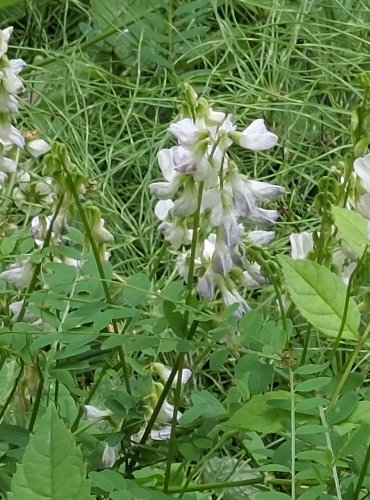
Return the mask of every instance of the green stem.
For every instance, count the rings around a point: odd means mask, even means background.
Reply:
[[[188,291],[186,301],[187,308],[184,315],[184,330],[188,331],[188,326],[190,311],[190,304],[193,292],[193,286],[195,267],[195,261],[198,239],[198,233],[200,218],[201,205],[204,187],[204,181],[199,184],[198,192],[197,209],[193,218],[193,229],[188,276]],[[168,450],[163,490],[166,494],[168,491],[170,480],[172,461],[176,445],[176,434],[177,416],[180,403],[181,393],[181,384],[182,374],[185,356],[179,356],[177,382],[174,397],[174,409],[171,424],[171,432]]]
[[[289,371],[290,379],[290,386],[291,406],[290,410],[291,416],[291,499],[294,500],[296,499],[296,476],[295,472],[296,450],[296,441],[295,443],[296,436],[295,413],[295,401],[294,378],[294,372],[290,367]]]
[[[67,182],[71,193],[75,202],[86,232],[96,263],[106,299],[108,304],[113,304],[110,292],[101,260],[98,247],[91,232],[91,229],[85,212],[81,203],[71,175],[67,168],[65,168]],[[132,392],[129,377],[129,373],[127,364],[122,346],[117,348],[127,392],[131,395]],[[117,322],[114,318],[112,322],[114,333],[119,336],[119,332]]]
[[[35,400],[33,407],[31,416],[28,428],[28,433],[32,433],[36,420],[39,408],[41,402],[42,390],[43,392],[44,379],[42,371],[39,366],[38,362],[37,361],[36,366],[37,371],[39,378],[39,382]]]
[[[303,350],[300,363],[301,366],[304,365],[306,358],[310,342],[310,340],[312,328],[310,324],[308,324],[308,326],[304,341]]]
[[[365,343],[370,333],[370,324],[369,322],[364,332],[358,341],[352,354],[347,363],[343,374],[341,378],[331,399],[331,402],[328,408],[328,410],[335,404],[346,382],[357,357],[361,349]]]
[[[353,500],[357,500],[360,494],[362,485],[367,471],[370,460],[370,445],[369,443],[367,450],[365,458],[361,468],[355,490],[353,494]]]

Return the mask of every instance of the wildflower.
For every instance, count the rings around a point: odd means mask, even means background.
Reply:
[[[159,421],[165,422],[169,422],[173,419],[174,413],[174,407],[175,406],[171,405],[166,398],[159,412],[158,417],[157,417]],[[182,414],[178,410],[177,415],[177,420]]]
[[[250,308],[245,300],[241,296],[238,291],[234,287],[231,291],[224,286],[221,286],[221,291],[225,305],[228,307],[236,303],[238,306],[234,313],[235,317],[240,317],[250,310]]]
[[[8,270],[4,271],[0,274],[0,279],[3,279],[9,283],[13,283],[16,288],[20,289],[28,287],[31,281],[33,274],[33,268],[32,264],[28,261],[22,261],[11,265]]]
[[[151,430],[151,431],[150,435],[152,440],[156,441],[157,440],[166,440],[170,439],[171,435],[171,426],[163,426],[163,427],[156,429]]]
[[[152,368],[162,379],[165,383],[167,381],[172,371],[171,368],[167,367],[161,363],[153,363]],[[192,371],[191,370],[187,368],[183,368],[181,378],[181,384],[184,385],[186,384],[192,375]],[[171,385],[171,387],[177,387],[178,373],[176,373],[176,374],[173,381]]]
[[[16,172],[17,166],[17,165],[16,161],[10,158],[0,156],[0,171],[6,173],[12,174]]]
[[[309,253],[313,250],[313,237],[311,232],[303,232],[299,233],[293,233],[290,235],[291,251],[291,255],[294,260],[298,260],[306,258]]]
[[[240,133],[235,132],[233,133],[236,138],[238,143],[243,147],[250,150],[255,151],[261,151],[270,149],[275,146],[279,138],[274,134],[268,131],[266,127],[263,119],[256,119],[246,128]]]
[[[276,232],[272,231],[254,230],[256,231],[250,231],[248,234],[248,239],[253,243],[257,245],[263,246],[271,242],[275,237],[275,233]]]
[[[13,60],[9,60],[6,65],[0,67],[0,80],[6,92],[10,94],[16,94],[25,90],[22,81],[17,75],[22,70],[26,63],[21,59],[15,59]]]
[[[11,35],[13,31],[13,27],[9,27],[2,30],[0,30],[0,58],[1,58],[7,53],[8,49],[8,43]]]
[[[112,412],[109,410],[101,410],[91,405],[84,405],[84,408],[87,420],[92,421],[99,420],[112,415]]]
[[[354,161],[353,167],[355,172],[360,179],[360,183],[364,190],[368,193],[370,193],[370,153],[365,156],[358,158]]]
[[[118,457],[118,454],[119,446],[117,445],[113,447],[109,446],[106,442],[104,449],[102,457],[102,462],[105,467],[110,468],[114,465]]]
[[[26,148],[32,156],[36,158],[44,154],[50,150],[50,145],[45,141],[41,139],[33,139],[35,140],[28,141],[26,144]]]
[[[25,143],[24,139],[20,132],[13,126],[9,123],[5,121],[0,121],[0,144],[6,147],[14,145],[20,148],[23,148]]]
[[[91,232],[94,239],[97,243],[108,243],[114,240],[114,238],[112,234],[104,227],[106,221],[102,218],[100,218],[95,225],[91,228]]]

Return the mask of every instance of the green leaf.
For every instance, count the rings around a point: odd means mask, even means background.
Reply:
[[[237,429],[250,430],[263,433],[275,433],[281,431],[283,428],[281,420],[289,415],[289,413],[281,409],[275,408],[268,404],[270,400],[275,400],[279,399],[289,401],[291,397],[289,392],[280,390],[277,391],[266,393],[262,395],[253,396],[250,400],[234,413],[228,421],[227,426]]]
[[[348,393],[339,399],[336,403],[328,412],[327,419],[329,424],[332,425],[339,423],[346,419],[354,412],[357,407],[359,403],[356,394],[352,393]]]
[[[184,338],[186,335],[186,324],[184,320],[184,316],[180,312],[180,311],[176,309],[176,304],[170,301],[166,300],[163,303],[163,311],[168,323],[168,324],[177,337]]]
[[[298,384],[297,383],[296,390],[298,392],[307,392],[315,390],[318,390],[327,385],[331,382],[331,378],[329,377],[318,377],[308,380],[304,381]]]
[[[82,500],[90,500],[90,487],[86,475],[86,466],[83,461],[81,451],[76,445],[70,432],[58,415],[54,406],[50,404],[45,414],[38,422],[34,433],[31,437],[24,454],[22,463],[17,465],[17,470],[13,478],[11,492],[8,496],[9,500],[45,500],[45,498],[52,500],[63,500],[67,499]]]
[[[123,292],[123,295],[125,303],[132,307],[140,306],[145,300],[148,292],[150,288],[150,281],[147,275],[143,273],[138,273],[129,277],[126,282]]]
[[[340,236],[349,243],[359,258],[362,256],[369,242],[368,231],[367,232],[368,221],[357,212],[343,208],[337,207],[333,207],[332,210],[335,217],[335,225],[337,226]]]
[[[14,5],[18,3],[24,2],[24,0],[0,0],[0,9],[1,9]]]
[[[292,300],[301,313],[317,330],[330,337],[337,337],[341,325],[346,296],[346,288],[342,281],[325,267],[314,262],[302,260],[294,260],[286,256],[280,256],[279,260],[283,271],[285,281]],[[360,315],[356,304],[351,297],[348,306],[348,311],[342,336],[343,339],[357,340],[358,330],[360,322]]]

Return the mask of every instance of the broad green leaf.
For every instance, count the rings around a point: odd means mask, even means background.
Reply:
[[[191,396],[193,405],[189,409],[185,411],[180,420],[181,425],[187,425],[189,424],[198,418],[216,418],[224,415],[226,411],[223,405],[209,392],[205,390],[200,391],[194,391]]]
[[[330,409],[327,416],[328,424],[333,425],[343,421],[347,419],[355,410],[359,404],[358,399],[355,393],[347,393],[337,401],[335,405]]]
[[[301,313],[317,330],[330,337],[337,337],[341,326],[346,296],[346,288],[342,281],[325,267],[314,262],[302,260],[294,260],[286,256],[279,257],[288,290],[292,300]],[[360,315],[356,303],[350,297],[348,307],[348,311],[342,336],[343,339],[357,340],[358,330],[360,322]]]
[[[145,300],[148,292],[150,288],[150,281],[147,275],[143,273],[138,273],[129,277],[126,282],[124,287],[123,294],[124,300],[127,305],[134,307],[141,305]]]
[[[362,256],[366,248],[369,244],[368,229],[367,231],[368,221],[361,215],[354,211],[338,207],[333,207],[332,210],[335,217],[335,224],[337,227],[340,235],[354,250],[358,257]]]
[[[320,364],[314,365],[316,364],[310,364],[299,366],[299,367],[295,369],[295,374],[297,374],[304,375],[317,373],[322,371],[328,367],[330,363],[328,362],[326,363]]]
[[[70,432],[58,415],[54,406],[50,404],[45,414],[37,423],[35,432],[31,437],[24,454],[22,463],[18,464],[16,473],[13,477],[11,491],[8,496],[9,500],[43,500],[47,499],[54,500],[64,500],[68,499],[79,500],[90,500],[90,487],[86,475],[86,466],[83,461],[81,451],[76,445]]]
[[[267,403],[271,400],[281,399],[286,401],[290,401],[290,392],[279,390],[278,391],[266,393],[261,395],[254,396],[241,408],[236,411],[227,422],[227,426],[236,429],[250,430],[263,433],[275,433],[281,431],[283,428],[281,420],[290,414],[286,411],[281,409],[275,408]]]
[[[296,390],[298,392],[307,392],[315,390],[318,390],[327,385],[331,382],[331,378],[329,377],[316,377],[318,378],[313,378],[309,380],[304,381],[298,384],[297,383]]]
[[[23,0],[0,0],[0,9],[1,9],[20,3],[25,1]]]

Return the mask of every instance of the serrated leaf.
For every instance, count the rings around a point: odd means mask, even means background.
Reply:
[[[342,281],[325,267],[314,262],[303,260],[294,260],[286,256],[280,256],[279,260],[283,271],[285,281],[292,300],[302,315],[320,332],[330,337],[337,337],[341,325],[346,297],[346,288]],[[348,311],[342,336],[342,339],[357,340],[360,315],[356,303],[350,297],[348,307]]]
[[[63,500],[67,499],[80,500],[90,500],[90,487],[86,475],[86,466],[83,461],[81,451],[76,445],[72,435],[58,415],[54,406],[50,404],[45,414],[36,425],[35,433],[32,435],[24,453],[22,463],[17,466],[17,470],[12,480],[11,492],[8,496],[9,500],[45,500],[45,498],[52,500]]]
[[[362,256],[366,248],[369,244],[368,229],[368,221],[358,213],[344,208],[337,207],[333,207],[332,210],[335,217],[335,224],[338,229],[340,235],[354,250],[358,257]]]

